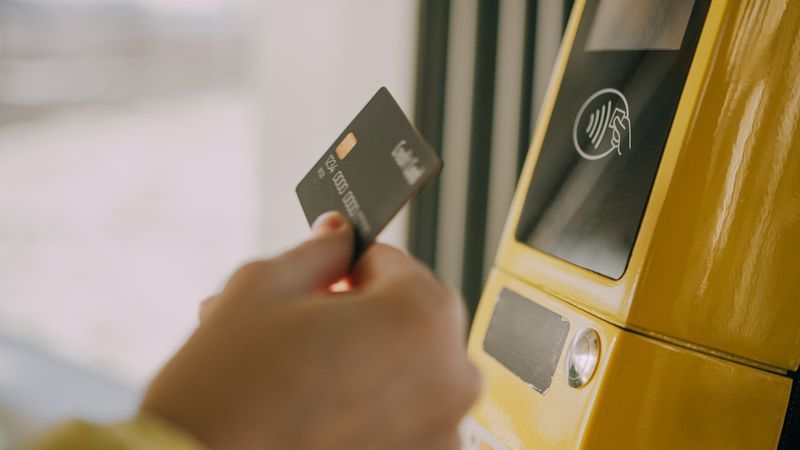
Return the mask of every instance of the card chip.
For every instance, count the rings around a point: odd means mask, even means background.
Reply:
[[[337,146],[335,152],[340,160],[343,160],[353,149],[357,143],[357,138],[353,132],[349,132],[342,140]]]

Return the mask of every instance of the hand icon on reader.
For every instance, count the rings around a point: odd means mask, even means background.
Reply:
[[[615,151],[620,157],[625,146],[627,151],[632,147],[630,114],[627,100],[621,92],[612,88],[606,88],[596,92],[585,101],[576,116],[573,128],[573,142],[576,150],[584,158],[590,160],[601,159]]]
[[[627,113],[623,110],[619,108],[616,108],[612,117],[609,127],[612,131],[612,136],[611,143],[612,149],[616,149],[617,152],[621,157],[622,153],[620,147],[622,136],[622,132],[630,129],[630,120]],[[628,139],[628,148],[630,148],[630,139]],[[631,136],[629,132],[627,136]]]

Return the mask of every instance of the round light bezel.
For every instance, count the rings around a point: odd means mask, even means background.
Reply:
[[[566,358],[566,377],[568,385],[573,388],[579,389],[587,385],[591,380],[597,368],[599,361],[601,345],[600,344],[600,338],[596,330],[586,327],[577,332],[570,345]]]

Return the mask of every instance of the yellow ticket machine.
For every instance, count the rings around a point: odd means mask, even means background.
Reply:
[[[800,1],[779,0],[577,0],[575,4],[500,246],[471,330],[468,353],[484,374],[485,393],[464,426],[466,448],[550,449],[779,449],[783,428],[793,418],[792,380],[800,359]]]

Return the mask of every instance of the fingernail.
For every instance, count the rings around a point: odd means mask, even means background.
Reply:
[[[346,222],[346,221],[342,214],[336,211],[330,211],[323,214],[316,219],[312,225],[312,233],[315,235],[335,231],[342,227]]]

